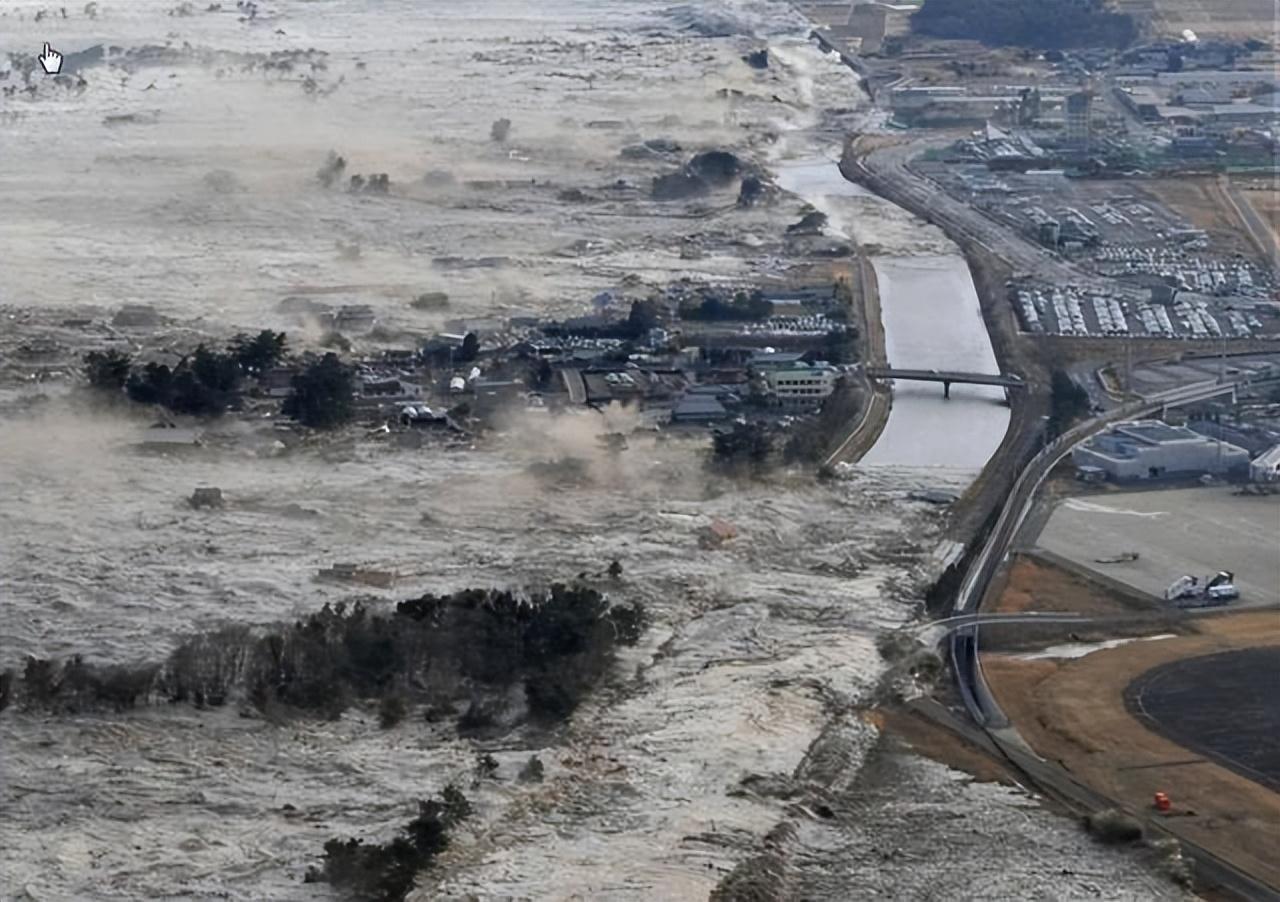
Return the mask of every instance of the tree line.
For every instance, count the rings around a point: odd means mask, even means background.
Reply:
[[[474,812],[470,801],[452,784],[443,790],[440,800],[419,801],[418,815],[387,843],[364,842],[360,839],[331,839],[325,843],[322,868],[309,868],[303,881],[308,883],[327,882],[349,898],[379,902],[401,902],[413,888],[418,873],[431,867],[438,856],[448,848],[452,830]]]
[[[85,377],[94,389],[109,394],[123,394],[136,403],[160,406],[177,414],[216,417],[239,405],[246,381],[260,379],[283,360],[287,352],[287,334],[264,330],[255,335],[239,334],[223,349],[211,348],[203,343],[173,366],[154,362],[138,365],[131,355],[115,349],[89,351],[83,359]],[[354,372],[331,352],[303,367],[293,378],[291,390],[283,405],[283,413],[313,428],[331,428],[349,422],[354,416]]]
[[[76,656],[62,662],[29,656],[22,670],[0,673],[0,710],[12,702],[26,709],[68,713],[106,709],[122,710],[153,702],[189,703],[199,707],[217,707],[239,700],[271,714],[335,718],[355,702],[378,704],[384,727],[394,725],[414,703],[422,706],[428,718],[460,713],[460,728],[481,730],[526,719],[542,722],[566,718],[609,668],[619,647],[636,643],[646,623],[644,608],[637,604],[611,605],[605,595],[590,586],[555,584],[541,593],[470,588],[446,595],[428,594],[401,602],[391,611],[376,611],[362,603],[329,605],[289,625],[263,632],[238,625],[196,635],[183,642],[162,664],[96,665]],[[522,690],[523,706],[509,707],[513,689]]]

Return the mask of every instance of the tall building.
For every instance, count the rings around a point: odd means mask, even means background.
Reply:
[[[1091,140],[1091,118],[1093,94],[1088,91],[1079,91],[1068,96],[1066,100],[1065,112],[1066,122],[1066,134],[1068,142],[1073,146],[1088,151]]]

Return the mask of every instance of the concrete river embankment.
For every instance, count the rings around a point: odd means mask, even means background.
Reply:
[[[899,237],[872,258],[877,279],[888,363],[895,368],[954,370],[994,374],[1000,372],[967,264],[958,251],[919,253]],[[972,481],[995,453],[1008,429],[1009,413],[1001,387],[953,386],[947,400],[940,385],[900,382],[894,388],[892,408],[882,434],[860,463],[867,467],[899,467],[935,473],[939,479],[954,484]],[[865,247],[877,242],[874,212],[901,219],[907,212],[845,179],[834,160],[812,159],[778,164],[775,169],[779,185],[828,215],[828,230],[856,240]]]

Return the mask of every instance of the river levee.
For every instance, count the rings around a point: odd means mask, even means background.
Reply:
[[[775,167],[778,184],[826,215],[829,232],[858,242],[871,256],[877,279],[888,363],[900,369],[931,369],[993,374],[999,369],[967,264],[953,244],[921,222],[913,240],[910,228],[904,232],[902,220],[911,214],[843,178],[835,161],[820,157],[778,161]],[[861,462],[862,467],[922,468],[948,484],[972,482],[999,447],[1010,422],[1002,388],[953,385],[947,398],[939,384],[898,382],[894,387],[892,410],[880,437]]]

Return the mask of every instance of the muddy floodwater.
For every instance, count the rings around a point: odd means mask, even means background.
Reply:
[[[204,430],[202,446],[139,454],[152,412],[89,401],[74,376],[84,350],[112,345],[162,357],[242,329],[284,328],[294,349],[316,349],[320,336],[288,315],[287,298],[369,305],[379,327],[354,339],[357,354],[411,345],[452,317],[585,313],[597,292],[659,288],[684,277],[738,288],[792,272],[784,231],[812,206],[829,211],[832,235],[875,246],[893,364],[985,370],[993,364],[964,264],[942,234],[818,166],[863,119],[865,98],[851,72],[808,42],[809,25],[786,2],[615,0],[259,0],[252,4],[131,0],[53,6],[15,0],[0,5],[0,134],[0,664],[20,670],[27,655],[119,664],[161,660],[187,635],[229,623],[265,628],[358,596],[379,610],[428,591],[544,584],[621,565],[610,595],[647,606],[650,626],[567,723],[478,742],[416,710],[390,730],[359,704],[334,721],[268,719],[244,698],[213,711],[160,702],[124,712],[0,712],[0,896],[6,899],[339,899],[328,885],[302,882],[330,837],[388,840],[426,798],[457,782],[476,808],[410,899],[699,900],[731,878],[765,898],[1157,899],[1177,894],[1133,856],[1100,846],[1019,789],[981,783],[910,753],[878,731],[869,710],[890,691],[877,639],[913,620],[939,568],[945,513],[910,496],[941,481],[968,482],[1001,438],[1006,414],[980,390],[899,387],[889,428],[867,465],[826,483],[797,470],[743,483],[708,475],[705,437],[650,432],[625,410],[517,414],[482,441],[405,443],[380,432],[304,438],[266,413],[181,425]],[[648,186],[700,149],[728,149],[789,187],[758,207],[739,208],[735,188],[676,203],[656,203]],[[105,52],[55,82],[23,69],[46,40],[71,58],[100,44]],[[318,582],[317,571],[344,560],[399,574],[390,590]],[[347,159],[345,175],[387,173],[391,188],[381,196],[316,179],[331,150]],[[582,481],[554,485],[529,467],[568,455],[585,462]],[[124,304],[149,304],[158,318],[144,329],[115,321]],[[223,508],[194,511],[186,500],[197,485],[221,488]],[[409,301],[434,290],[449,294],[450,312],[418,311]],[[722,548],[701,541],[716,518],[738,531]],[[515,779],[533,753],[546,765],[540,784]],[[602,450],[600,434],[631,432],[625,452]],[[741,57],[764,47],[771,65],[753,70]],[[499,766],[478,776],[481,753]]]

